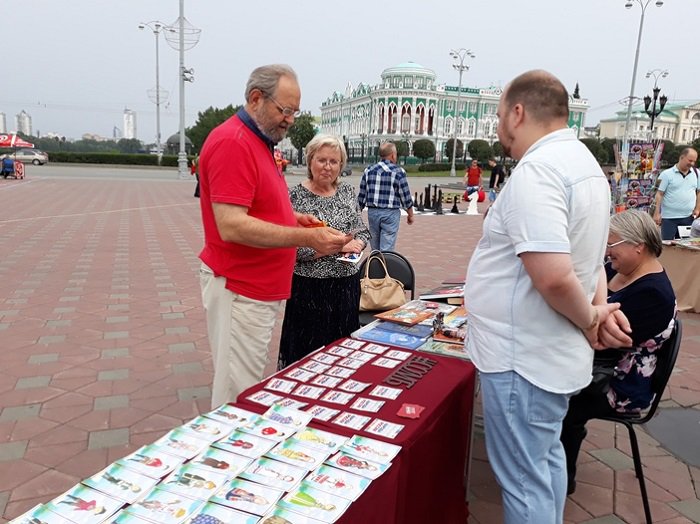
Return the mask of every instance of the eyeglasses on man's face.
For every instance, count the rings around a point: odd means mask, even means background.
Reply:
[[[299,109],[294,109],[287,107],[282,106],[275,98],[270,95],[264,95],[274,103],[282,115],[286,117],[296,117],[300,116],[301,112]]]
[[[620,240],[611,244],[610,243],[606,243],[606,245],[607,249],[611,249],[617,246],[626,242],[626,240]]]

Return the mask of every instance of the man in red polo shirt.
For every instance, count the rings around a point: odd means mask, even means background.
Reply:
[[[200,201],[205,241],[200,257],[203,263],[200,272],[200,281],[214,366],[212,408],[234,400],[241,391],[261,380],[268,357],[268,346],[281,301],[289,297],[297,246],[311,247],[321,256],[338,252],[352,238],[331,228],[308,226],[322,225],[316,217],[295,213],[289,200],[287,183],[274,158],[274,145],[283,139],[299,112],[300,90],[295,72],[287,65],[270,65],[257,68],[251,74],[246,87],[246,106],[234,116],[213,130],[206,139],[200,155]]]

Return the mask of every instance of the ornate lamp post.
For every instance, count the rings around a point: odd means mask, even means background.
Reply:
[[[179,142],[178,165],[178,177],[186,180],[189,176],[187,165],[187,155],[185,145],[185,82],[194,82],[193,69],[185,69],[184,60],[184,52],[194,47],[198,42],[201,35],[201,30],[194,27],[186,19],[184,15],[184,0],[179,0],[179,17],[168,29],[165,35],[166,40],[171,47],[179,51]]]
[[[632,8],[635,2],[639,4],[642,10],[640,20],[633,70],[632,76],[630,93],[628,101],[628,105],[623,138],[624,142],[629,141],[629,128],[631,117],[635,85],[640,49],[645,13],[646,9],[651,2],[651,0],[627,0],[624,6],[628,9]],[[663,0],[655,0],[656,7],[660,7],[663,6]]]
[[[653,129],[655,118],[660,115],[664,108],[668,98],[664,94],[659,98],[660,89],[657,85],[659,77],[666,78],[669,74],[667,70],[655,69],[646,73],[646,78],[654,77],[655,79],[653,91],[653,105],[652,102],[652,98],[648,95],[644,96],[645,112],[650,118],[650,125],[649,130],[650,138],[653,137]],[[660,104],[657,111],[657,98]]]
[[[454,59],[453,68],[459,72],[459,78],[457,98],[457,103],[455,113],[455,122],[453,136],[453,147],[451,163],[450,176],[455,177],[456,175],[455,165],[457,133],[457,122],[460,109],[459,110],[461,96],[462,78],[463,73],[469,70],[470,66],[463,63],[467,57],[474,58],[477,56],[470,50],[462,48],[450,51],[450,56]]]
[[[143,30],[147,27],[152,30],[155,38],[155,62],[156,84],[155,90],[148,90],[149,98],[156,104],[156,148],[158,165],[161,165],[162,155],[161,129],[160,124],[160,109],[161,101],[167,100],[168,92],[160,89],[159,74],[159,37],[162,30],[166,28],[162,22],[158,21],[148,21],[150,22],[140,23],[138,27]]]

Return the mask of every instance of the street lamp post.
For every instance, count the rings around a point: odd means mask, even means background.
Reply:
[[[367,133],[362,132],[360,136],[361,138],[361,164],[364,165],[365,159],[365,142],[368,136]]]
[[[167,98],[167,92],[161,93],[159,78],[159,40],[160,32],[165,28],[165,24],[159,21],[149,21],[138,25],[139,29],[144,29],[147,27],[152,30],[155,38],[155,57],[156,85],[154,94],[149,90],[149,96],[156,106],[156,141],[157,163],[161,166],[162,156],[161,127],[160,126],[160,112],[161,98]]]
[[[459,50],[450,50],[450,56],[454,59],[453,68],[459,72],[459,78],[457,98],[457,103],[455,113],[455,119],[453,137],[453,147],[451,163],[450,176],[455,178],[456,174],[455,164],[456,156],[457,128],[457,122],[460,109],[459,108],[461,96],[462,76],[465,71],[468,71],[470,66],[463,63],[467,57],[472,58],[476,56],[471,50],[460,48]]]
[[[407,156],[409,156],[410,152],[410,141],[409,143],[410,132],[408,131],[401,131],[402,141],[405,145],[406,149],[404,157],[404,165],[406,165],[407,160]]]
[[[626,144],[629,139],[629,127],[631,118],[632,108],[634,97],[635,83],[637,71],[640,49],[642,33],[646,8],[651,2],[651,0],[627,0],[625,7],[629,9],[634,6],[634,2],[639,4],[641,8],[641,14],[637,42],[631,84],[630,93],[628,101],[628,105],[623,139]],[[659,7],[663,6],[663,0],[655,0],[655,5]]]
[[[179,0],[179,16],[177,21],[170,26],[165,34],[166,40],[170,46],[179,51],[179,142],[178,165],[178,177],[182,179],[188,179],[189,175],[187,167],[187,155],[185,145],[185,82],[194,82],[194,71],[190,68],[185,68],[184,61],[184,52],[194,47],[198,42],[201,34],[201,30],[194,27],[187,21],[184,15],[184,0]]]
[[[653,136],[653,129],[655,118],[660,115],[664,108],[668,98],[664,94],[659,98],[660,89],[657,85],[659,77],[666,78],[669,74],[667,70],[655,69],[646,73],[646,78],[654,77],[655,79],[653,91],[653,105],[652,102],[652,98],[648,95],[644,96],[645,112],[650,118],[649,134],[651,139]],[[657,111],[657,98],[659,101],[659,107]],[[650,105],[652,106],[650,111]]]

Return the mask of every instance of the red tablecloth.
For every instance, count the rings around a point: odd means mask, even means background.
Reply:
[[[401,445],[402,449],[387,472],[373,482],[367,490],[337,522],[341,524],[380,524],[465,523],[468,515],[464,484],[469,449],[475,378],[475,368],[471,363],[451,358],[415,352],[416,356],[432,359],[438,363],[410,389],[405,389],[395,401],[388,400],[378,413],[359,412],[347,409],[351,403],[345,406],[297,397],[301,401],[365,415],[405,425],[395,440],[388,440],[366,432],[353,430],[327,422],[313,421],[313,427],[349,436],[355,433]],[[390,369],[374,366],[370,362],[361,367],[351,378],[358,381],[379,384],[399,368]],[[245,398],[264,387],[267,379],[240,394],[236,406],[262,413],[266,408]],[[400,418],[396,414],[403,403],[418,404],[426,408],[419,419]],[[280,372],[280,376],[309,359],[308,358]],[[361,394],[367,397],[370,387]]]

